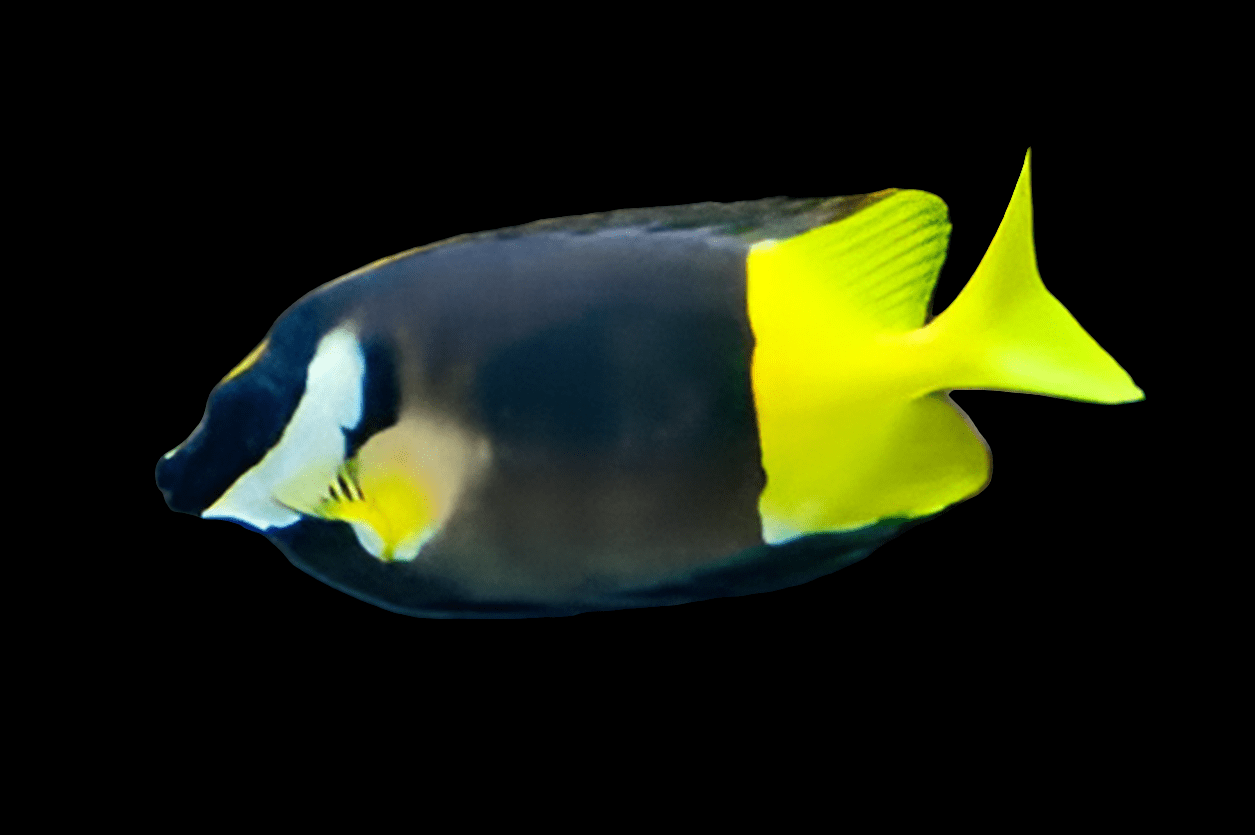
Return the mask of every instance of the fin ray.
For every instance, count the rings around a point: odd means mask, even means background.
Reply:
[[[828,340],[844,332],[903,332],[922,326],[928,314],[928,305],[945,257],[950,229],[947,209],[939,197],[922,191],[898,190],[852,215],[784,241],[763,242],[753,247],[749,258],[755,296],[750,301],[755,328],[796,328],[800,310],[821,312],[825,321],[813,323],[817,338]]]

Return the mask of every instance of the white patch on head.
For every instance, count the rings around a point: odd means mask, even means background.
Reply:
[[[200,515],[205,518],[228,518],[244,522],[261,530],[294,524],[302,515],[295,509],[306,510],[316,505],[344,459],[347,444],[343,430],[357,426],[362,415],[365,357],[353,332],[343,326],[322,337],[308,367],[305,391],[279,441],[256,465],[247,471],[211,506]]]

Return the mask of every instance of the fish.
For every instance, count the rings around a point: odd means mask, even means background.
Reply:
[[[1028,153],[999,229],[977,269],[953,303],[934,317],[929,308],[950,238],[946,203],[928,192],[897,189],[837,198],[784,198],[625,210],[555,219],[453,238],[384,258],[313,290],[283,313],[258,345],[214,387],[199,426],[156,464],[156,481],[170,509],[262,532],[297,568],[355,597],[394,612],[421,617],[538,617],[666,605],[775,591],[808,582],[857,562],[900,533],[983,491],[993,464],[988,444],[948,393],[962,389],[1025,392],[1095,403],[1131,403],[1145,398],[1131,378],[1046,289],[1036,266]]]

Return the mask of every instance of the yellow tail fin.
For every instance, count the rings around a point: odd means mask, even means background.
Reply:
[[[1034,247],[1030,182],[1030,152],[1026,157],[1014,194],[994,238],[975,273],[953,303],[924,329],[948,356],[947,388],[1017,391],[1099,403],[1124,403],[1144,399],[1144,394],[1122,368],[1081,326],[1062,304],[1046,289],[1038,272]]]

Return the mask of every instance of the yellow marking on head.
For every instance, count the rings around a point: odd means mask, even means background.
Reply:
[[[260,357],[264,352],[268,345],[268,337],[260,343],[236,366],[219,382],[219,386],[238,376],[248,370]]]

